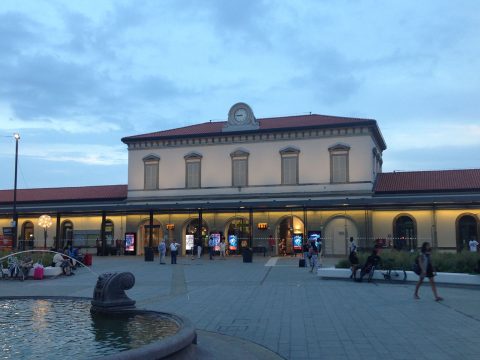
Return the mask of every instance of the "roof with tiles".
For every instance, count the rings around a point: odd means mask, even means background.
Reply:
[[[465,169],[463,170],[450,170],[430,171],[404,172],[382,173],[378,174],[374,188],[374,192],[377,194],[410,193],[423,192],[438,192],[461,191],[480,191],[480,169]]]
[[[376,121],[372,119],[367,119],[344,117],[331,116],[313,114],[309,115],[304,115],[281,117],[256,119],[259,123],[259,129],[254,131],[263,131],[289,129],[295,129],[321,127],[340,127],[356,125],[373,125],[377,126]],[[161,131],[121,138],[123,142],[129,142],[137,140],[166,138],[175,137],[181,137],[199,135],[215,135],[222,134],[222,130],[227,122],[223,121],[220,122],[208,122],[184,127]]]
[[[98,201],[111,200],[123,200],[127,198],[128,186],[126,185],[107,185],[105,186],[66,187],[58,188],[19,189],[17,189],[17,202],[23,203],[38,202],[63,201],[83,201],[94,200]],[[0,203],[13,203],[13,190],[0,190]]]

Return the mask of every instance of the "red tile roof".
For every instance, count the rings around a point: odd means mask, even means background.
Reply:
[[[17,189],[17,202],[37,202],[60,201],[110,200],[119,200],[127,198],[128,186],[126,185],[107,185],[105,186],[68,187],[56,188],[20,189]],[[13,203],[13,190],[0,190],[0,203]]]
[[[375,193],[379,194],[384,193],[433,192],[464,191],[480,191],[480,169],[466,169],[464,170],[451,170],[429,171],[407,172],[402,172],[384,173],[378,174],[374,188]]]
[[[365,119],[312,114],[310,115],[303,115],[283,117],[257,119],[259,123],[259,131],[295,128],[323,127],[330,126],[369,125],[374,125],[377,127],[376,121],[372,119]],[[145,139],[153,139],[173,137],[179,137],[199,135],[206,135],[221,134],[226,121],[219,122],[209,122],[173,129],[144,134],[122,138],[122,142],[127,142]]]

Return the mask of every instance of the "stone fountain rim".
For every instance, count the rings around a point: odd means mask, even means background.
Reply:
[[[131,360],[140,358],[148,360],[151,359],[161,359],[180,351],[186,348],[192,344],[196,344],[197,335],[194,327],[190,320],[178,314],[162,312],[151,310],[133,309],[119,310],[118,313],[127,314],[148,314],[164,316],[169,318],[179,325],[179,331],[175,334],[153,342],[138,348],[119,352],[99,358],[105,360]],[[88,301],[93,299],[89,297],[61,296],[30,296],[0,296],[0,300],[13,300],[30,299],[34,300],[51,299],[82,300]]]

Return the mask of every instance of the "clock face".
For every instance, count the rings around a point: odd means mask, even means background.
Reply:
[[[247,113],[246,109],[242,108],[240,108],[235,111],[234,116],[235,123],[241,124],[246,122],[247,120]]]

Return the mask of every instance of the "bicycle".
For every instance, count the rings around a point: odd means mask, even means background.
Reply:
[[[397,281],[406,282],[407,278],[407,274],[404,268],[401,269],[388,269],[384,270],[381,272],[383,276],[385,281],[389,281],[392,282],[393,280]]]

